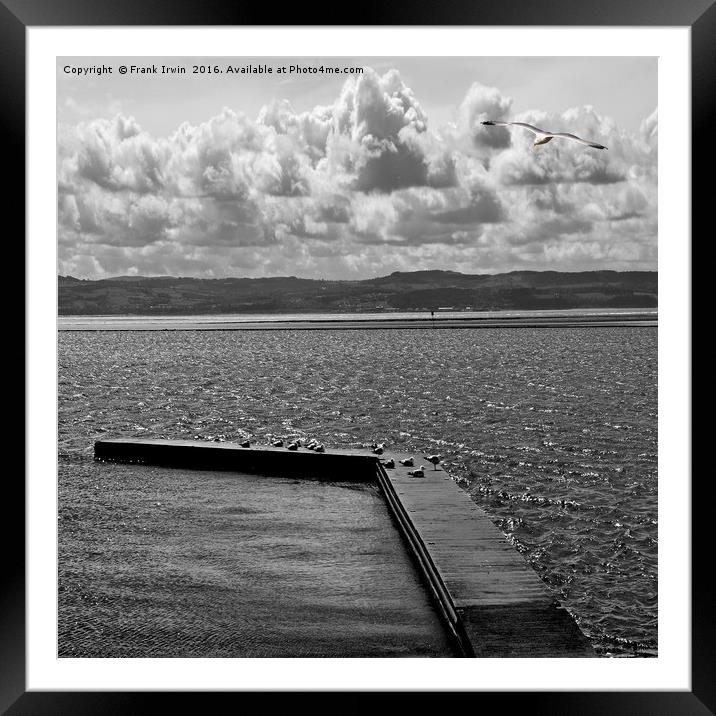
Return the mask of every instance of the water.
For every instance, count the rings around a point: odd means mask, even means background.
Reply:
[[[427,451],[442,453],[447,468],[531,563],[602,653],[654,655],[657,645],[657,329],[616,327],[605,328],[301,331],[68,332],[59,334],[59,442],[61,475],[90,460],[95,438],[122,436],[266,441],[273,437],[314,437],[330,446],[356,446],[378,441],[419,456]]]
[[[65,473],[61,482],[58,644],[60,657],[197,657],[438,657],[455,655],[441,622],[400,539],[376,484],[342,483],[128,465],[83,464]]]

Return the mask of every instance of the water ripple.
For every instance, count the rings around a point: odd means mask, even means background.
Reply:
[[[59,333],[59,446],[62,466],[91,455],[93,440],[107,436],[186,438],[213,440],[314,438],[328,445],[358,447],[376,440],[408,453],[440,452],[449,471],[522,552],[602,651],[622,655],[654,655],[657,647],[657,330],[644,328],[567,329],[267,331]]]

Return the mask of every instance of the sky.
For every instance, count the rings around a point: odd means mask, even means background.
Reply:
[[[58,58],[57,77],[58,163],[58,272],[91,279],[122,275],[166,275],[214,278],[292,275],[309,278],[357,279],[426,268],[486,274],[516,270],[655,270],[657,266],[657,58],[274,58],[82,58]],[[535,148],[532,134],[522,129],[482,126],[484,119],[524,121],[554,131],[571,132],[609,147],[605,152],[559,138]],[[363,66],[363,74],[278,73],[279,66]],[[121,64],[183,66],[188,74],[118,74]],[[64,69],[102,66],[112,67],[112,74],[71,74]],[[272,67],[273,74],[227,73],[248,64]],[[218,66],[222,73],[191,74],[192,65]]]

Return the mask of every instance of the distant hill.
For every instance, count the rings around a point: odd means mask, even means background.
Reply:
[[[342,312],[388,310],[437,310],[444,307],[459,310],[544,309],[618,307],[657,307],[657,271],[593,271],[587,272],[521,271],[499,274],[466,274],[450,271],[433,271],[395,272],[387,276],[357,281],[336,281],[301,279],[295,277],[204,279],[193,278],[125,276],[95,281],[78,279],[71,276],[58,276],[59,315],[262,313],[281,312]]]

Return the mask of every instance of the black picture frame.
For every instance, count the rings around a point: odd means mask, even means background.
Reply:
[[[713,129],[716,65],[716,5],[713,0],[675,0],[655,3],[648,0],[502,0],[493,3],[476,0],[396,0],[383,4],[352,5],[345,3],[290,3],[283,7],[266,3],[231,3],[224,0],[168,0],[152,3],[145,0],[0,0],[0,125],[4,135],[3,154],[8,178],[7,207],[24,206],[25,182],[25,72],[26,28],[40,26],[147,26],[368,25],[439,26],[461,25],[502,26],[679,26],[691,28],[692,142],[700,150],[692,155],[692,234],[706,227],[706,192],[712,191],[707,169],[713,166],[714,144]],[[711,574],[710,486],[708,479],[692,482],[692,689],[684,692],[507,692],[474,694],[481,706],[507,713],[525,710],[532,714],[548,713],[603,714],[716,714],[714,602],[708,585]],[[184,708],[207,709],[206,699],[222,694],[55,692],[25,692],[25,555],[17,522],[5,519],[2,525],[5,549],[0,614],[0,711],[10,714],[49,714],[142,713],[168,707],[167,699],[179,697]],[[6,505],[23,522],[24,486],[8,476],[5,481]],[[16,232],[7,231],[8,239],[25,234],[24,214],[17,210],[13,219]],[[292,694],[292,708],[307,704],[306,694]],[[360,694],[354,703],[357,707],[372,694]],[[691,475],[681,476],[686,486]]]

